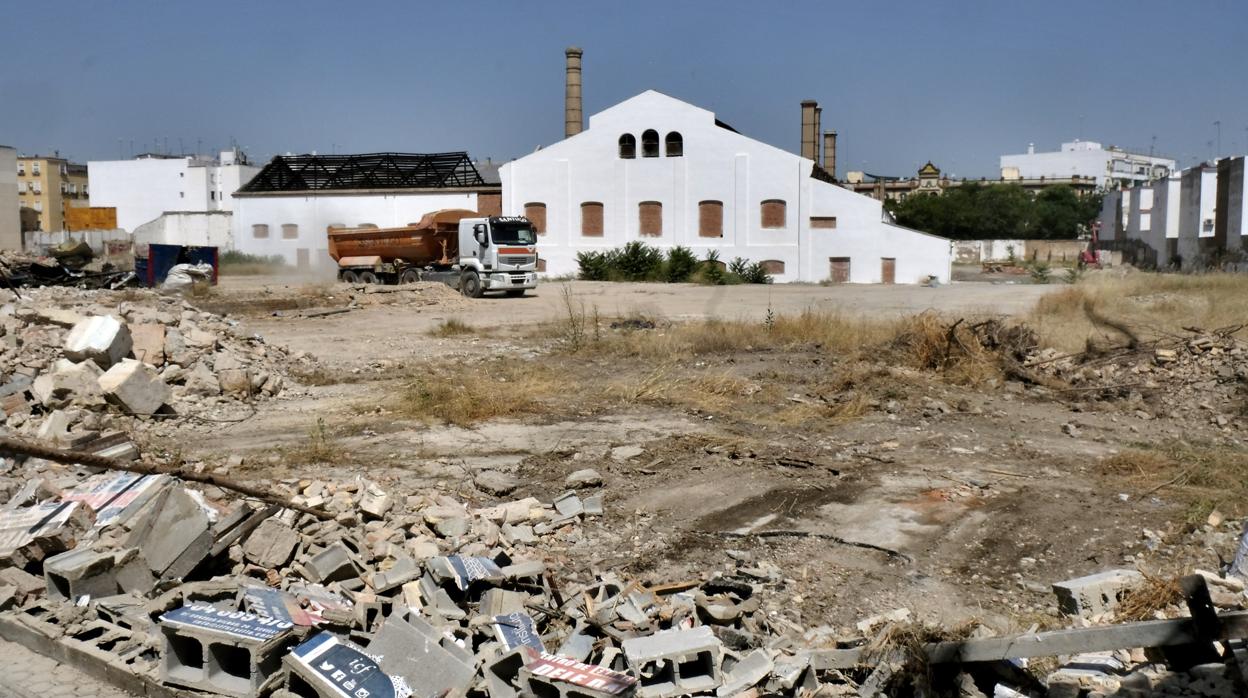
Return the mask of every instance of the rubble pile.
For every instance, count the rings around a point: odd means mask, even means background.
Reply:
[[[53,249],[50,256],[37,256],[11,250],[0,250],[0,284],[6,288],[20,287],[63,286],[91,289],[109,288],[115,289],[138,284],[137,277],[132,270],[119,268],[112,263],[96,257],[88,244],[81,242],[67,242]]]
[[[8,430],[82,448],[103,432],[127,424],[130,417],[155,415],[196,415],[221,407],[271,397],[282,393],[289,364],[298,359],[256,337],[243,336],[230,320],[202,311],[179,299],[137,290],[144,297],[134,301],[121,294],[60,288],[25,289],[19,297],[11,293],[0,309],[0,417]]]
[[[226,489],[183,482],[166,474],[95,472],[29,459],[0,463],[0,635],[54,643],[148,684],[236,697],[506,696],[849,695],[903,695],[890,680],[903,669],[883,661],[868,666],[836,665],[836,653],[859,652],[870,638],[910,623],[905,608],[861,622],[856,631],[797,625],[783,610],[789,580],[778,566],[734,553],[735,567],[676,581],[641,583],[605,569],[572,569],[560,549],[611,515],[593,470],[577,472],[573,490],[548,499],[488,496],[475,505],[433,490],[401,494],[368,480],[288,479],[274,484],[274,495],[306,511],[245,499]],[[1227,664],[1206,662],[1178,669],[1154,654],[1125,650],[1072,656],[1041,680],[1019,672],[1027,660],[951,667],[964,695],[1136,696],[1146,684],[1173,695],[1238,696]],[[1133,570],[1115,570],[1053,585],[1061,609],[1084,627],[1108,622],[1143,578]],[[1219,606],[1243,607],[1244,584],[1210,575]],[[509,492],[515,484],[484,476],[478,491]],[[1158,618],[1184,613],[1177,607],[1157,610]]]
[[[1145,349],[1123,352],[1100,358],[1064,357],[1052,349],[1040,350],[1031,355],[1025,363],[1028,368],[1044,375],[1057,378],[1080,390],[1089,400],[1114,401],[1142,419],[1170,417],[1195,417],[1219,427],[1233,428],[1243,420],[1235,418],[1248,404],[1248,346],[1227,333],[1195,333],[1192,337],[1169,342]]]

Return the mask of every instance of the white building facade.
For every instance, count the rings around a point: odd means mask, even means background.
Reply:
[[[701,258],[714,249],[724,263],[738,257],[763,264],[778,282],[922,283],[932,276],[946,283],[951,276],[952,246],[949,240],[893,225],[879,202],[813,176],[816,162],[748,138],[716,120],[711,112],[654,91],[647,91],[590,117],[588,129],[501,167],[503,214],[529,216],[539,230],[538,250],[548,275],[576,274],[578,252],[613,249],[636,239],[663,250],[685,245]]]
[[[336,268],[328,253],[328,229],[344,227],[397,227],[417,223],[425,214],[442,209],[466,209],[497,216],[501,196],[497,186],[485,183],[465,153],[421,154],[380,153],[363,155],[305,156],[277,156],[253,180],[234,195],[231,241],[234,249],[247,254],[282,257],[287,263],[303,268]]]
[[[130,160],[88,162],[88,178],[93,206],[116,207],[118,227],[131,232],[167,212],[230,212],[233,207],[233,194],[259,172],[260,168],[249,164],[239,151],[222,151],[217,160],[194,157],[143,156]]]
[[[1000,156],[1001,175],[1008,179],[1037,179],[1041,178],[1060,179],[1094,177],[1099,187],[1131,186],[1138,183],[1145,183],[1167,176],[1177,166],[1173,159],[1130,152],[1113,146],[1106,147],[1095,141],[1077,141],[1062,143],[1058,151],[1036,152],[1034,145],[1029,145],[1027,153]]]
[[[22,240],[20,224],[20,209],[18,193],[17,162],[17,154],[14,148],[0,145],[0,249],[22,250]]]

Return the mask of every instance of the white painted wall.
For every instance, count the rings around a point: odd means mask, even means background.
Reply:
[[[1182,268],[1187,269],[1199,266],[1200,258],[1200,250],[1199,239],[1213,237],[1215,228],[1216,168],[1201,165],[1183,171],[1180,180],[1180,208],[1178,232],[1178,252],[1182,259]]]
[[[180,212],[163,214],[154,220],[139,226],[132,234],[136,248],[145,248],[150,244],[161,244],[220,247],[222,251],[233,249],[233,238],[231,222],[232,216],[231,212],[216,211],[212,212]],[[135,250],[141,254],[146,252]]]
[[[1168,171],[1174,171],[1176,163],[1171,159],[1105,149],[1097,142],[1081,141],[1062,143],[1058,151],[1001,155],[1000,168],[1016,168],[1023,178],[1064,178],[1076,175],[1083,177],[1095,177],[1098,186],[1105,186],[1110,179],[1137,182],[1146,182],[1153,178],[1153,167],[1162,166]]]
[[[16,167],[17,154],[15,149],[7,146],[0,146],[0,249],[17,250],[22,249]]]
[[[217,165],[211,160],[188,158],[149,158],[113,161],[92,161],[87,164],[91,206],[116,206],[119,227],[131,231],[167,212],[175,211],[184,212],[232,210],[232,194],[258,172],[260,168],[248,165]]]
[[[588,130],[500,167],[504,215],[524,215],[527,202],[545,203],[547,231],[537,242],[548,275],[576,274],[578,251],[614,249],[636,239],[663,250],[678,245],[690,247],[699,258],[716,249],[725,263],[738,256],[754,261],[783,261],[784,273],[774,275],[776,281],[819,281],[829,278],[829,257],[851,257],[851,281],[868,283],[880,281],[882,257],[895,257],[897,283],[916,283],[929,274],[948,282],[952,259],[950,241],[885,223],[880,201],[810,178],[814,162],[717,126],[711,112],[654,91],[648,91],[590,117]],[[722,201],[723,235],[719,239],[698,236],[699,203],[705,200]],[[640,236],[639,203],[652,200],[662,203],[662,236]],[[581,203],[598,202],[603,205],[604,233],[600,238],[581,235]],[[777,198],[786,202],[786,227],[766,230],[761,225],[761,201]],[[659,132],[661,158],[642,158],[642,133],[650,128]],[[625,132],[637,138],[637,158],[620,159],[617,141]],[[683,137],[683,157],[666,157],[666,135],[674,130]],[[811,229],[810,216],[836,216],[836,229]]]
[[[327,251],[327,230],[330,225],[344,225],[351,228],[370,223],[379,227],[397,227],[417,222],[427,213],[441,209],[459,208],[477,211],[477,194],[472,192],[413,192],[388,194],[360,194],[336,193],[288,195],[273,193],[247,193],[235,196],[233,201],[232,234],[234,249],[250,254],[270,256],[281,255],[291,264],[298,264],[299,249],[307,250],[309,262],[314,268],[335,266]],[[296,239],[283,239],[282,225],[297,225]],[[268,238],[256,238],[255,225],[268,225]]]

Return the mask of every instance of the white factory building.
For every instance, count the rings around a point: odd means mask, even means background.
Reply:
[[[1122,250],[1126,261],[1148,268],[1176,268],[1184,270],[1200,270],[1244,265],[1245,238],[1248,234],[1248,213],[1244,208],[1248,193],[1248,179],[1245,175],[1245,157],[1232,157],[1174,172],[1162,179],[1106,192],[1100,218],[1100,236],[1104,246]]]
[[[92,206],[116,207],[118,227],[133,233],[139,226],[154,221],[167,212],[189,213],[231,211],[233,207],[232,194],[259,172],[260,168],[249,164],[245,156],[238,150],[222,151],[217,159],[194,156],[145,155],[129,160],[91,161],[87,164]]]
[[[21,250],[22,246],[17,179],[17,154],[14,148],[0,145],[0,250]]]
[[[528,216],[539,227],[538,249],[548,275],[576,274],[578,252],[612,249],[637,239],[658,248],[689,247],[701,258],[714,249],[724,262],[740,257],[765,264],[777,282],[921,283],[931,277],[948,282],[952,263],[951,241],[892,224],[880,201],[838,187],[812,157],[803,157],[744,136],[716,118],[714,113],[655,91],[647,91],[589,117],[589,128],[500,167],[503,214]],[[816,142],[817,131],[803,104],[803,148]],[[578,62],[575,104],[569,98],[569,123],[580,120]]]
[[[416,223],[427,213],[442,209],[466,209],[497,216],[501,197],[498,186],[487,182],[465,152],[429,154],[380,153],[351,155],[292,155],[276,157],[234,195],[234,213],[231,223],[232,249],[249,254],[283,257],[288,263],[303,268],[327,268],[335,264],[327,252],[327,232],[330,227],[398,227]]]
[[[1145,183],[1167,176],[1177,166],[1173,159],[1131,152],[1114,146],[1105,146],[1097,142],[1076,140],[1062,144],[1057,151],[1037,152],[1033,143],[1029,145],[1026,153],[1000,156],[1000,166],[1003,179],[1046,179],[1095,178],[1098,187],[1131,186],[1138,183]]]

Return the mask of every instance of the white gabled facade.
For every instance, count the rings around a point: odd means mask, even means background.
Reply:
[[[545,230],[538,243],[546,274],[576,274],[578,251],[614,249],[636,239],[664,250],[679,245],[691,248],[699,258],[716,249],[724,263],[738,257],[766,263],[777,282],[830,280],[835,269],[853,283],[880,283],[890,267],[896,283],[920,283],[930,276],[949,282],[953,250],[949,240],[891,224],[879,201],[812,177],[815,162],[742,135],[719,123],[711,112],[654,91],[647,91],[590,117],[588,130],[501,166],[503,214],[545,218]],[[635,158],[621,157],[621,137],[635,138]],[[657,157],[647,157],[648,130],[658,136]],[[669,152],[669,135],[679,136],[680,154]]]

